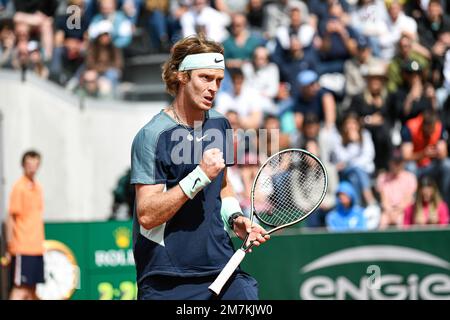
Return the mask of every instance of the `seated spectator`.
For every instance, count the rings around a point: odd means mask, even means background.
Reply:
[[[297,86],[297,76],[301,71],[310,70],[317,72],[320,61],[318,53],[313,46],[306,48],[303,47],[300,40],[296,37],[290,37],[290,47],[286,50],[277,42],[274,53],[272,55],[272,60],[278,65],[280,72],[280,78],[282,82],[286,82],[290,84],[291,89],[296,90]]]
[[[412,204],[405,209],[403,223],[405,226],[416,225],[431,225],[429,224],[438,225],[448,225],[449,221],[449,212],[447,204],[442,199],[435,182],[433,179],[427,176],[423,176],[419,181],[419,185],[417,194],[415,204]]]
[[[131,175],[131,169],[127,169],[124,175],[120,177],[114,190],[113,191],[113,198],[112,213],[110,219],[115,220],[127,220],[133,218],[133,213],[135,198],[135,190],[134,186],[129,183]]]
[[[364,127],[370,132],[375,148],[375,166],[377,170],[387,169],[389,157],[392,149],[391,137],[390,133],[392,126],[388,108],[389,104],[388,99],[388,93],[384,84],[386,80],[386,65],[380,60],[372,60],[372,62],[363,69],[363,73],[366,85],[364,92],[352,98],[349,110],[354,112],[359,116]]]
[[[332,161],[338,169],[341,180],[349,181],[353,186],[357,195],[355,199],[358,203],[362,204],[364,199],[365,204],[372,205],[375,203],[375,198],[371,190],[371,180],[370,175],[374,173],[375,168],[374,163],[375,152],[373,142],[369,131],[361,127],[358,116],[354,113],[348,113],[344,118],[341,127],[340,134],[334,136],[332,140]]]
[[[38,42],[36,41],[30,41],[28,44],[28,53],[29,57],[28,68],[32,71],[39,77],[42,78],[47,79],[49,75],[49,70],[46,66],[43,60],[42,54],[41,53],[41,49]]]
[[[98,73],[99,79],[99,94],[102,96],[114,96],[115,94],[116,88],[120,79],[123,66],[123,63],[121,50],[114,46],[112,38],[113,30],[112,24],[109,21],[105,20],[97,24],[97,28],[98,36],[89,45],[86,58],[86,65],[87,69],[94,70]]]
[[[16,38],[13,29],[13,25],[12,21],[2,20],[4,21],[0,21],[0,68],[13,68],[13,61],[15,44]]]
[[[411,39],[416,40],[418,39],[417,28],[417,24],[415,20],[404,13],[402,1],[398,0],[388,0],[386,4],[388,14],[386,15],[385,22],[387,28],[387,32],[384,36],[380,38],[381,56],[384,60],[389,61],[394,57],[397,44],[404,33]]]
[[[99,78],[98,74],[96,70],[88,69],[83,71],[80,77],[78,88],[76,88],[77,93],[83,96],[93,97],[95,98],[99,96]]]
[[[348,182],[344,181],[339,184],[336,193],[337,197],[336,201],[337,205],[335,209],[328,213],[326,217],[326,225],[329,231],[337,231],[335,232],[350,231],[367,230],[367,224],[363,208],[357,204],[357,197],[353,186]]]
[[[193,3],[189,10],[181,16],[180,21],[183,37],[201,33],[205,34],[206,37],[218,42],[222,42],[227,38],[228,34],[226,28],[230,23],[230,18],[228,14],[217,10],[213,8],[209,5],[208,0],[193,0]]]
[[[398,90],[392,94],[391,101],[392,105],[390,108],[394,118],[400,120],[404,124],[408,120],[416,117],[425,110],[433,108],[433,100],[427,91],[423,79],[423,75],[421,67],[418,61],[412,60],[405,62],[402,66],[402,76],[405,84],[398,88]]]
[[[290,22],[290,9],[294,6],[298,7],[302,15],[301,20],[307,22],[309,17],[308,7],[306,5],[303,1],[293,0],[279,0],[269,4],[265,7],[264,24],[264,34],[267,39],[271,39],[275,38],[277,30],[280,26],[288,26]]]
[[[90,39],[92,40],[97,38],[100,32],[103,27],[102,25],[106,21],[112,23],[112,30],[111,34],[113,45],[117,48],[124,48],[128,46],[131,42],[132,38],[132,24],[125,14],[121,11],[116,9],[116,4],[115,0],[99,0],[99,7],[100,13],[94,16],[88,29],[88,34]]]
[[[381,41],[388,33],[386,22],[387,13],[385,5],[382,1],[374,0],[359,0],[357,3],[357,7],[351,16],[352,20],[351,23],[352,27],[356,29],[358,33],[362,34],[368,38],[373,52],[374,56],[381,57]]]
[[[281,150],[287,149],[290,147],[291,141],[289,135],[281,132],[280,129],[280,123],[279,118],[271,114],[267,114],[264,118],[264,120],[258,135],[259,159],[261,163],[270,156]],[[266,130],[267,135],[261,136],[262,130]],[[267,141],[260,141],[261,138]],[[266,153],[264,155],[260,153]]]
[[[223,43],[225,52],[224,55],[227,67],[230,68],[238,68],[242,67],[243,63],[247,61],[251,61],[255,50],[259,46],[263,44],[263,39],[251,34],[247,27],[247,21],[245,15],[240,13],[236,13],[232,15],[231,29],[231,33]]]
[[[14,0],[14,4],[16,12],[14,15],[14,22],[17,24],[24,24],[30,27],[32,32],[36,31],[39,35],[43,50],[43,55],[44,61],[48,61],[52,58],[53,44],[53,17],[58,4],[56,0],[28,0],[26,1]]]
[[[302,148],[310,152],[315,155],[321,159],[326,169],[328,181],[325,197],[316,212],[309,216],[306,220],[306,226],[311,228],[326,227],[325,218],[328,212],[335,207],[336,201],[336,191],[338,186],[339,180],[337,171],[335,166],[328,161],[322,157],[321,150],[318,141],[311,139],[306,141]]]
[[[269,62],[269,52],[265,47],[261,46],[254,49],[253,58],[251,62],[245,62],[242,67],[242,69],[244,76],[244,82],[257,91],[260,95],[268,100],[269,110],[264,110],[267,112],[276,113],[278,112],[273,101],[277,95],[279,87],[279,71],[276,64]]]
[[[415,43],[411,37],[404,35],[400,39],[398,43],[397,53],[396,54],[390,63],[388,67],[388,89],[390,92],[394,92],[398,90],[398,88],[404,85],[404,80],[402,74],[402,66],[409,61],[417,61],[419,64],[421,69],[425,71],[429,69],[429,62],[427,59],[420,50],[420,47]]]
[[[144,4],[146,11],[148,14],[148,31],[150,36],[150,40],[152,48],[160,52],[169,51],[170,45],[171,34],[175,31],[173,26],[172,17],[170,17],[170,0],[145,0],[145,4]]]
[[[428,5],[428,9],[426,15],[421,17],[418,21],[418,28],[419,40],[421,44],[427,48],[431,48],[433,52],[435,50],[434,46],[440,41],[439,37],[441,33],[446,32],[450,30],[450,17],[444,14],[442,4],[440,0],[429,0]]]
[[[362,93],[366,87],[366,82],[363,75],[363,70],[367,68],[367,65],[370,65],[375,58],[373,57],[371,49],[367,38],[363,36],[359,36],[357,43],[357,51],[355,56],[351,59],[346,61],[344,65],[345,87],[345,93],[347,100],[351,99],[353,97]],[[348,107],[349,102],[348,100],[346,107]]]
[[[327,128],[331,128],[335,125],[336,113],[336,104],[333,95],[328,91],[320,86],[318,82],[318,76],[316,72],[309,70],[305,70],[298,74],[297,80],[299,91],[298,97],[294,103],[294,107],[296,126],[300,131],[303,125],[304,115],[307,113],[312,113],[316,114],[321,122],[324,123]]]
[[[300,42],[302,47],[305,48],[311,46],[312,44],[315,33],[315,31],[313,27],[302,19],[301,7],[297,4],[290,4],[289,9],[290,22],[288,26],[282,25],[277,28],[276,35],[277,42],[279,43],[284,50],[288,50],[290,46],[290,42],[292,37],[296,37]]]
[[[402,153],[405,160],[408,161],[407,168],[418,176],[428,175],[432,177],[437,181],[446,202],[449,203],[450,199],[450,160],[448,157],[447,142],[448,136],[437,114],[434,110],[427,110],[418,116],[406,122],[401,131],[402,141]]]
[[[260,35],[261,37],[265,37],[263,35],[264,9],[265,3],[263,0],[249,0],[246,10],[246,17],[248,21],[250,32]]]
[[[79,26],[75,27],[75,28],[67,23],[73,13],[68,13],[55,19],[55,44],[52,61],[50,67],[51,77],[59,84],[65,85],[67,82],[76,72],[83,63],[85,57],[84,56],[88,44],[86,40],[85,34],[88,28],[88,22],[84,14],[84,0],[70,0],[68,3],[69,6],[77,6],[80,10],[78,18]]]
[[[329,14],[324,20],[320,21],[318,28],[320,39],[319,51],[321,57],[320,74],[331,73],[343,73],[344,64],[347,59],[349,59],[356,54],[357,46],[356,40],[358,35],[356,31],[350,26],[348,26],[345,20],[345,13],[341,5],[338,1],[330,1],[328,9]]]
[[[376,189],[380,196],[380,201],[382,212],[380,224],[380,228],[383,229],[392,226],[400,227],[403,223],[404,210],[414,202],[414,195],[417,189],[417,180],[415,175],[404,169],[404,160],[400,150],[396,149],[392,154],[389,163],[389,170],[380,174],[377,178],[376,183]]]
[[[219,112],[224,114],[229,111],[232,110],[238,113],[240,120],[240,124],[243,129],[256,129],[260,126],[263,116],[263,111],[265,102],[258,92],[251,88],[245,86],[243,73],[241,69],[230,69],[230,74],[233,86],[233,90],[231,93],[225,92],[219,92],[216,99],[215,106]]]

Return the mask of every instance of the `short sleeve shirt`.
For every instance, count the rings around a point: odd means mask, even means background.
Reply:
[[[138,283],[148,276],[153,275],[186,276],[190,277],[212,275],[220,272],[234,252],[230,238],[226,231],[220,214],[221,204],[220,194],[224,175],[223,170],[215,179],[192,199],[187,201],[175,215],[165,223],[150,230],[144,229],[138,222],[134,213],[134,254],[136,265]],[[227,166],[234,165],[232,131],[228,120],[215,110],[208,110],[201,129],[189,130],[175,122],[168,114],[162,111],[158,114],[138,132],[133,142],[131,156],[131,184],[164,184],[167,191],[175,186],[197,166],[201,159],[203,152],[210,148],[218,148],[222,151]],[[189,139],[189,134],[194,139]]]

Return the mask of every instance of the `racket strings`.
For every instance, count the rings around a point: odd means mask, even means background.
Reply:
[[[253,197],[255,213],[260,220],[267,225],[280,226],[300,220],[309,215],[322,199],[326,188],[326,182],[325,171],[321,163],[312,156],[307,153],[296,150],[291,150],[279,154],[273,157],[263,166],[255,184],[253,192]]]

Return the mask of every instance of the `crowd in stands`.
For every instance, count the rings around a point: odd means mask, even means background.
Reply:
[[[138,29],[143,30],[148,37],[152,53],[167,53],[174,42],[182,37],[202,32],[209,38],[224,44],[226,63],[226,75],[214,106],[227,116],[235,132],[235,140],[245,139],[243,130],[268,128],[267,141],[282,148],[297,147],[306,149],[320,156],[328,170],[329,186],[327,196],[316,214],[309,217],[305,224],[310,227],[327,227],[331,230],[361,230],[431,224],[449,224],[450,184],[450,167],[448,131],[450,126],[450,0],[124,0],[0,0],[0,67],[32,71],[72,90],[96,97],[115,97],[121,78],[128,49]],[[262,160],[261,154],[252,152],[260,137],[256,136],[244,143],[246,149],[238,165],[231,168],[229,175],[244,209],[249,210],[249,195],[253,178]],[[272,135],[269,129],[278,129],[281,133]]]

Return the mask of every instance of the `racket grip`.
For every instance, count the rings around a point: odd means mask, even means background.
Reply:
[[[246,254],[244,250],[240,249],[238,249],[234,254],[213,283],[208,287],[214,294],[219,295],[223,287],[244,258]]]

